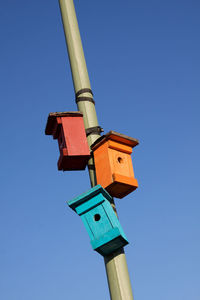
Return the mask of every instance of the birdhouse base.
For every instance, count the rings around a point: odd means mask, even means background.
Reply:
[[[91,241],[91,246],[92,244],[93,249],[103,256],[106,256],[113,253],[114,252],[128,244],[128,242],[121,234],[118,228],[113,228],[113,229],[104,234],[104,236],[99,239]]]
[[[133,178],[114,173],[112,177],[113,178],[113,182],[104,189],[106,189],[108,193],[112,194],[113,197],[120,198],[120,199],[127,195],[133,191],[138,187],[138,184],[137,179]]]
[[[68,155],[67,153],[67,149],[65,148],[60,151],[60,156],[57,164],[58,166],[58,170],[68,171],[69,170],[73,171],[78,170],[85,170],[87,163],[90,157],[90,155],[86,156],[87,155]]]

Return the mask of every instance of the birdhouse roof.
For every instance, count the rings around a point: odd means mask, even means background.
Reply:
[[[49,114],[46,126],[45,133],[47,135],[52,135],[53,133],[53,132],[55,125],[56,119],[59,117],[81,117],[84,115],[79,111],[74,112],[76,111],[73,111],[69,112],[59,112],[49,113]]]
[[[96,186],[92,188],[88,191],[79,196],[68,202],[68,204],[74,211],[76,207],[93,198],[99,194],[102,194],[107,200],[111,201],[112,199],[112,198],[106,190],[100,185],[96,185]]]
[[[102,136],[98,139],[92,144],[91,149],[94,150],[97,148],[106,141],[108,140],[112,140],[118,142],[132,147],[132,148],[138,145],[139,143],[139,141],[138,140],[123,134],[113,131],[109,131],[108,133]]]

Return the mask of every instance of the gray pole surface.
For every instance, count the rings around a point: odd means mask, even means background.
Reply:
[[[87,91],[77,96],[77,100],[81,97],[85,97],[93,99],[90,82],[84,55],[80,34],[74,6],[73,0],[59,0],[63,24],[66,40],[72,75],[75,93],[77,94],[80,90],[87,89]],[[104,258],[110,294],[111,300],[133,300],[132,290],[131,287],[124,250],[121,249],[115,253]],[[91,101],[78,101],[77,104],[78,108],[83,114],[85,129],[98,126],[98,122],[94,103]],[[88,164],[88,168],[92,187],[96,185],[96,179],[93,159],[91,158]],[[100,135],[96,134],[88,135],[88,141],[89,147]],[[112,204],[114,211],[115,209],[114,200]]]

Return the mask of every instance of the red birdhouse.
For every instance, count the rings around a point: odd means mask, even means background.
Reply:
[[[54,113],[49,114],[45,131],[45,135],[52,135],[55,140],[57,138],[60,152],[60,156],[58,162],[58,170],[64,170],[62,171],[71,170],[84,170],[90,157],[90,152],[86,136],[83,119],[83,114],[80,112],[58,112]]]

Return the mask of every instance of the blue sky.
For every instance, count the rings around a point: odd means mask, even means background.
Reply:
[[[91,83],[94,94],[99,122],[106,132],[114,130],[139,139],[140,143],[133,153],[135,175],[139,183],[139,189],[123,199],[115,199],[121,223],[130,243],[125,249],[135,300],[199,300],[200,288],[199,281],[200,271],[199,173],[200,161],[199,157],[200,143],[199,139],[200,117],[200,41],[200,2],[196,0],[142,1],[81,1],[75,0],[75,4]],[[0,296],[1,300],[80,299],[108,299],[109,295],[102,256],[92,250],[88,235],[79,217],[65,204],[90,188],[87,170],[78,172],[57,172],[58,145],[51,137],[43,135],[49,112],[76,110],[73,87],[58,4],[56,0],[40,1],[8,0],[1,3],[0,18],[1,47],[0,52],[1,146],[0,167],[1,181],[0,220]]]

